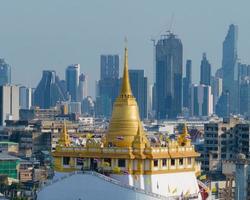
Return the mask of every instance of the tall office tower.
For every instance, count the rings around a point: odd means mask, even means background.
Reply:
[[[152,108],[154,115],[155,118],[156,116],[157,104],[157,100],[156,87],[156,83],[153,84],[152,93]]]
[[[100,79],[98,83],[98,91],[99,93],[96,100],[96,112],[97,116],[99,116],[110,117],[112,112],[113,102],[114,104],[115,99],[118,95],[119,89],[119,56],[117,55],[101,55],[100,60],[100,75],[101,73]]]
[[[205,116],[209,116],[213,114],[213,97],[211,89],[211,86],[205,85],[199,85],[193,84],[191,88],[191,115],[194,116],[200,116],[198,117]]]
[[[183,79],[183,107],[188,108],[190,108],[191,90],[192,80],[192,62],[191,60],[187,60],[186,63],[186,75]]]
[[[221,96],[219,98],[215,107],[215,111],[216,115],[220,116],[218,117],[228,118],[230,116],[229,103],[230,99],[229,98],[229,93],[227,90],[226,92],[222,92]]]
[[[220,69],[217,69],[215,73],[215,77],[217,77],[223,79],[223,72],[222,68],[218,68]]]
[[[148,92],[147,84],[148,86],[148,81],[147,77],[144,77],[144,70],[129,70],[129,74],[131,86],[132,91],[133,95],[136,99],[139,107],[140,118],[142,119],[146,119],[148,116],[148,111],[147,98]]]
[[[19,101],[20,109],[30,109],[32,105],[32,88],[24,87],[26,86],[21,86],[19,89]]]
[[[34,105],[37,106],[38,106],[43,109],[47,109],[51,107],[55,106],[58,101],[66,101],[67,99],[67,95],[63,89],[60,83],[60,80],[58,76],[56,76],[56,72],[54,71],[43,71],[42,79],[40,81],[34,93]]]
[[[82,73],[79,77],[79,81],[78,92],[78,101],[81,102],[82,102],[84,98],[86,98],[88,94],[87,87],[87,76]]]
[[[95,111],[96,117],[110,117],[111,115],[112,109],[111,104],[112,106],[111,102],[111,99],[106,96],[97,96],[96,99],[95,107]]]
[[[71,96],[71,100],[72,102],[76,102],[77,100],[78,90],[79,82],[80,68],[80,64],[74,64],[69,66],[68,66],[66,70],[66,84],[67,90],[70,96]]]
[[[4,59],[0,59],[0,85],[11,84],[11,69],[10,65],[6,63]]]
[[[148,116],[150,119],[153,118],[153,84],[150,84],[148,87]]]
[[[227,35],[223,43],[223,57],[222,61],[223,79],[223,90],[224,92],[228,91],[229,93],[230,105],[229,103],[230,113],[238,113],[238,73],[237,64],[238,60],[237,55],[237,49],[238,31],[238,27],[235,25],[231,24],[228,31]]]
[[[215,109],[215,107],[222,93],[222,78],[216,77],[212,77],[211,80],[212,91],[213,97],[214,111]]]
[[[100,61],[101,71],[100,76],[100,80],[109,79],[118,79],[119,77],[119,56],[117,55],[101,55]]]
[[[183,49],[182,45],[181,40],[176,37],[176,35],[170,33],[166,36],[164,36],[157,42],[156,47],[156,105],[156,115],[158,119],[175,118],[182,112],[182,71],[183,53]]]
[[[239,85],[243,79],[244,82],[245,78],[250,77],[250,65],[242,64],[243,63],[238,63],[238,73]]]
[[[81,114],[81,103],[79,102],[69,102],[68,107],[68,113],[70,114],[74,114],[72,113],[79,115]]]
[[[2,85],[4,86],[0,86],[0,126],[1,126],[5,125],[5,120],[11,119],[14,120],[18,120],[19,118],[19,86],[11,85]]]
[[[211,85],[211,65],[207,59],[206,54],[207,53],[203,53],[203,56],[200,67],[200,84],[207,85]]]
[[[250,116],[250,77],[246,77],[245,80],[241,80],[241,82],[239,86],[239,113],[249,118]]]

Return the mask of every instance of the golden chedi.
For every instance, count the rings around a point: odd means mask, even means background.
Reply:
[[[125,49],[124,72],[123,76],[123,80],[120,94],[116,100],[113,107],[113,111],[108,132],[106,136],[106,142],[105,146],[127,147],[131,147],[135,137],[137,134],[140,121],[139,113],[137,103],[132,93],[129,79],[128,64],[128,51],[126,47]]]

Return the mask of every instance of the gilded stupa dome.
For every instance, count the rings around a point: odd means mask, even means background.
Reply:
[[[113,110],[111,119],[109,129],[106,135],[106,145],[108,146],[127,147],[131,147],[135,137],[137,135],[139,123],[141,123],[139,115],[139,111],[137,103],[132,93],[130,84],[128,68],[128,51],[125,47],[124,64],[123,81],[121,87],[120,94],[117,98],[113,106]]]

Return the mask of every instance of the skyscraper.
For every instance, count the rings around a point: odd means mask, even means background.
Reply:
[[[156,47],[156,115],[158,119],[172,118],[176,118],[182,111],[182,71],[183,53],[183,49],[182,45],[181,40],[176,37],[176,35],[170,33],[166,36],[162,36],[162,38],[157,42]]]
[[[132,92],[138,103],[139,108],[140,118],[143,119],[147,118],[148,114],[147,98],[148,92],[147,94],[148,87],[147,89],[148,81],[147,77],[144,77],[144,70],[129,70],[129,74],[131,85]]]
[[[250,77],[246,77],[245,80],[242,80],[239,86],[239,98],[240,96],[239,105],[239,113],[249,118],[250,116]]]
[[[76,102],[77,100],[78,91],[79,83],[80,68],[80,64],[74,64],[69,66],[68,66],[66,70],[66,84],[67,90],[70,96],[71,96],[71,100],[72,102]]]
[[[202,116],[210,116],[212,113],[213,115],[213,97],[211,89],[211,86],[205,85],[199,85],[193,84],[191,90],[191,115],[193,116],[197,116],[201,117]]]
[[[10,84],[11,82],[11,69],[10,65],[5,62],[4,59],[0,59],[0,85]]]
[[[6,125],[5,124],[5,120],[10,119],[14,120],[18,120],[19,118],[19,87],[14,85],[2,85],[4,86],[0,86],[0,126]]]
[[[211,65],[207,59],[206,54],[207,53],[203,53],[203,56],[200,67],[200,84],[207,85],[211,85]]]
[[[228,91],[229,93],[229,100],[230,104],[229,105],[230,113],[238,113],[238,76],[237,61],[238,63],[237,50],[238,31],[238,27],[235,25],[231,24],[228,31],[227,35],[223,43],[223,57],[222,61],[223,79],[223,90],[224,92]]]
[[[183,79],[183,107],[190,108],[191,91],[192,79],[192,62],[191,60],[187,60],[186,63],[186,75]]]
[[[229,93],[227,90],[226,92],[222,92],[221,96],[219,98],[215,107],[215,111],[216,115],[220,116],[218,117],[228,118],[230,116],[229,105],[230,102],[229,97]]]
[[[101,71],[100,76],[100,80],[109,79],[118,79],[119,77],[119,56],[117,55],[101,55],[100,61]]]
[[[88,94],[87,87],[87,76],[82,73],[79,77],[79,81],[78,92],[78,101],[81,102],[82,102],[84,98],[86,98]]]
[[[101,73],[100,79],[98,83],[98,90],[99,94],[97,95],[96,104],[96,112],[97,116],[101,116],[110,117],[112,110],[113,104],[117,95],[118,95],[119,87],[119,56],[117,55],[101,55],[100,60],[100,75]]]
[[[213,98],[214,110],[215,108],[215,107],[219,99],[222,94],[222,78],[218,77],[214,76],[216,77],[212,77],[211,81],[212,85],[212,90]]]
[[[59,77],[57,76],[55,71],[43,71],[42,79],[40,81],[34,93],[34,105],[37,106],[38,106],[43,109],[47,109],[53,106],[55,106],[58,101],[66,101],[67,99],[66,91],[64,91],[60,83]]]
[[[19,89],[19,101],[20,109],[30,109],[32,105],[32,88],[24,87],[26,86],[21,86]]]

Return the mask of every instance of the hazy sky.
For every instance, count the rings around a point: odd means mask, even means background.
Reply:
[[[127,36],[128,40],[130,68],[146,69],[146,76],[152,77],[153,69],[153,46],[150,40],[152,36],[156,38],[170,27],[171,16],[174,16],[172,29],[182,41],[184,49],[184,60],[193,59],[193,72],[194,82],[199,80],[199,69],[202,52],[206,52],[208,58],[212,65],[213,72],[221,65],[222,43],[227,32],[229,24],[234,23],[239,26],[239,56],[243,63],[250,63],[250,0],[244,0],[120,0],[42,0],[38,1],[30,0],[0,0],[0,54],[12,67],[13,82],[35,87],[40,79],[43,69],[56,70],[63,79],[66,66],[73,63],[80,63],[82,72],[86,73],[89,77],[89,94],[94,95],[94,88],[95,80],[99,79],[99,66],[100,54],[118,54],[123,55],[124,37]]]

